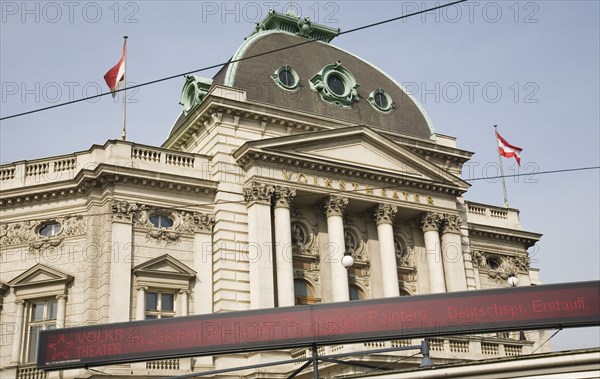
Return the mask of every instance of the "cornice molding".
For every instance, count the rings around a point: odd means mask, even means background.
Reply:
[[[167,174],[104,164],[100,164],[94,171],[81,171],[74,179],[57,183],[45,184],[36,186],[22,187],[5,191],[0,197],[0,206],[4,207],[19,206],[47,201],[55,201],[61,198],[65,199],[85,195],[91,190],[117,184],[126,184],[143,187],[148,187],[176,192],[189,192],[199,194],[207,194],[216,192],[218,183],[213,181]]]

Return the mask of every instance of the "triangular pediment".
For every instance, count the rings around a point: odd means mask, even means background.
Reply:
[[[195,277],[196,272],[178,260],[167,254],[161,256],[143,263],[133,268],[133,273],[137,276],[172,276],[190,278]]]
[[[243,156],[261,157],[261,153],[266,154],[277,155],[282,158],[284,162],[289,162],[293,158],[307,163],[308,167],[317,167],[324,164],[339,168],[343,168],[359,174],[374,175],[382,175],[444,185],[466,191],[469,185],[457,176],[397,143],[367,127],[349,127],[344,128],[257,141],[248,142],[234,153],[239,162]],[[267,163],[282,161],[273,157]]]
[[[41,264],[37,264],[12,280],[8,284],[12,287],[16,288],[39,285],[42,284],[67,283],[73,280],[73,277],[69,275],[49,267]]]

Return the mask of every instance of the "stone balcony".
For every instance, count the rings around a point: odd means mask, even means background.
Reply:
[[[469,223],[479,224],[510,229],[522,230],[519,215],[519,210],[511,208],[500,207],[467,201],[465,201],[465,205],[467,213],[467,219]]]

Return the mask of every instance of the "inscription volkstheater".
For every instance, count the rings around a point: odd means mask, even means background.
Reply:
[[[405,191],[395,190],[386,185],[376,186],[340,179],[334,179],[310,174],[306,174],[302,172],[294,172],[286,170],[282,170],[282,176],[284,180],[303,184],[307,184],[320,187],[345,191],[349,191],[388,198],[396,200],[408,201],[421,204],[434,205],[434,200],[432,196]]]

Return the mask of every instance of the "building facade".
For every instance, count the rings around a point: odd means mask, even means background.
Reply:
[[[182,112],[161,148],[114,140],[77,153],[3,165],[0,169],[1,196],[0,320],[2,325],[0,376],[28,378],[138,377],[176,375],[306,356],[310,351],[301,349],[209,357],[182,358],[49,373],[38,372],[34,365],[39,331],[44,329],[331,302],[506,287],[509,275],[514,275],[522,286],[540,284],[538,270],[530,266],[527,251],[542,235],[522,230],[518,210],[470,202],[463,197],[470,186],[460,178],[462,167],[473,154],[457,147],[455,139],[436,132],[424,110],[394,80],[369,63],[330,44],[338,31],[289,15],[270,13],[213,79],[187,76],[181,95]],[[441,364],[459,360],[521,355],[550,348],[541,344],[544,332],[514,332],[510,333],[431,339],[432,359]],[[399,352],[364,356],[360,360],[399,367],[418,365],[420,358]],[[228,378],[286,378],[299,367],[290,365],[229,374]],[[357,351],[378,347],[410,345],[420,341],[402,340],[326,347],[319,353]],[[361,368],[332,364],[323,365],[322,378],[360,372]]]

